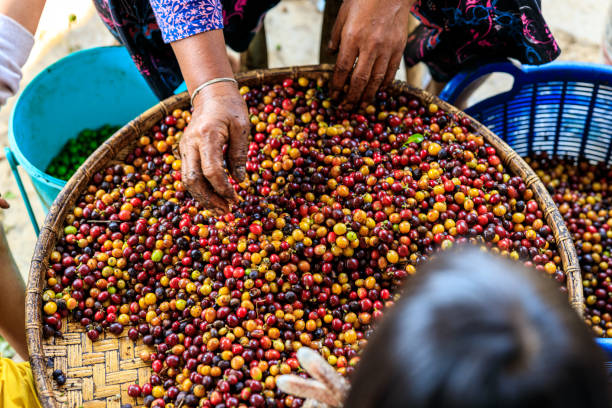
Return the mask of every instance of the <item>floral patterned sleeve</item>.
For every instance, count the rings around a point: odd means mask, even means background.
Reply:
[[[173,42],[199,33],[223,28],[223,17],[221,0],[149,0],[153,9],[165,43]]]

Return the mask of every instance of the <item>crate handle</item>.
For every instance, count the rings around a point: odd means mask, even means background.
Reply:
[[[26,207],[27,212],[35,232],[38,237],[40,231],[39,226],[32,208],[31,203],[27,194],[22,180],[18,170],[18,163],[13,153],[9,147],[5,147],[5,154],[10,166],[13,175],[17,183],[21,195]]]
[[[510,62],[500,62],[481,66],[472,70],[464,71],[458,74],[450,80],[440,94],[440,98],[450,103],[454,103],[466,88],[475,81],[486,75],[494,73],[505,73],[509,74],[513,77],[514,81],[512,88],[507,94],[511,94],[518,91],[522,85],[522,78],[525,72],[522,68]]]

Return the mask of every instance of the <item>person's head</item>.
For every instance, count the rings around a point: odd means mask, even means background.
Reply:
[[[426,408],[486,408],[610,407],[603,354],[578,316],[570,307],[566,297],[559,291],[558,284],[535,271],[473,248],[463,248],[441,254],[426,264],[407,284],[400,300],[394,305],[374,332],[351,381],[352,385],[344,406],[352,408],[395,407]]]

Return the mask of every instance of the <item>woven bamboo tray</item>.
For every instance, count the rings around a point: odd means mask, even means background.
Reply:
[[[80,324],[64,320],[62,328],[63,338],[42,339],[41,295],[45,282],[44,277],[48,264],[48,259],[58,237],[62,234],[64,218],[69,212],[93,175],[97,172],[125,156],[137,138],[175,109],[189,107],[189,96],[184,93],[164,100],[129,123],[98,148],[70,180],[58,196],[48,214],[36,245],[27,286],[26,307],[27,318],[26,327],[31,366],[42,406],[46,408],[66,407],[73,408],[119,408],[123,403],[140,404],[142,400],[136,401],[127,395],[127,388],[130,384],[147,382],[150,374],[150,366],[138,357],[141,350],[146,347],[140,341],[135,343],[128,338],[126,332],[119,336],[106,334],[94,343],[89,340]],[[522,177],[534,192],[534,196],[545,216],[546,221],[553,231],[567,278],[569,301],[579,314],[583,311],[583,295],[581,278],[577,255],[570,235],[556,207],[543,184],[526,163],[504,142],[478,122],[473,121],[474,132],[482,135],[487,142],[497,149],[498,154],[511,173]],[[312,66],[253,71],[236,75],[241,85],[256,86],[273,82],[279,82],[288,77],[296,79],[301,76],[312,78],[330,76],[333,67],[329,65]],[[425,91],[412,88],[401,82],[395,82],[391,92],[415,96],[426,103],[436,103],[440,108],[463,117],[470,117]],[[54,369],[62,369],[67,377],[67,383],[59,388],[50,376]]]

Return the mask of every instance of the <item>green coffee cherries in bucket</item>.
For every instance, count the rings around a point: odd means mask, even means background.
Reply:
[[[156,103],[157,99],[137,69],[127,51],[122,47],[99,47],[73,53],[46,68],[26,86],[16,103],[9,122],[9,146],[7,155],[36,232],[38,228],[16,166],[21,165],[30,177],[43,207],[46,213],[65,183],[65,181],[46,173],[47,168],[69,139],[75,138],[85,129],[98,129],[107,124],[122,126]]]

